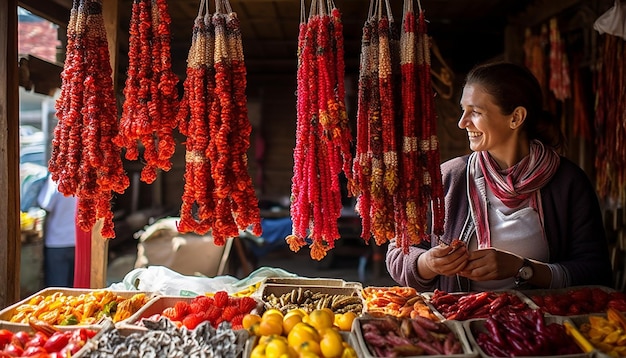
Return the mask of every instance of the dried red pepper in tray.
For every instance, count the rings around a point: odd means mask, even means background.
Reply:
[[[54,131],[51,156],[48,167],[52,177],[58,184],[59,191],[65,195],[74,195],[78,198],[77,223],[85,231],[90,231],[98,219],[104,219],[101,234],[105,239],[115,237],[110,200],[113,196],[112,192],[123,193],[130,183],[122,168],[121,149],[112,141],[118,132],[117,110],[106,34],[102,12],[102,0],[74,0],[68,27],[68,39],[65,62],[62,77],[61,95],[55,104],[59,121]]]
[[[193,28],[192,42],[188,57],[187,77],[184,82],[184,92],[177,115],[177,119],[181,133],[186,136],[186,156],[185,183],[178,230],[184,232],[206,233],[211,230],[216,245],[223,245],[227,238],[237,236],[239,232],[251,226],[254,234],[261,235],[260,216],[258,203],[250,175],[247,171],[247,153],[250,143],[251,124],[248,119],[245,91],[246,85],[246,74],[239,20],[226,0],[216,0],[216,12],[210,15],[208,1],[202,0]]]
[[[454,320],[463,320],[479,318],[483,318],[501,311],[521,313],[531,309],[532,308],[516,294],[512,292],[504,291],[489,291],[465,293],[450,293],[439,290],[435,290],[429,301],[436,310],[447,319]]]

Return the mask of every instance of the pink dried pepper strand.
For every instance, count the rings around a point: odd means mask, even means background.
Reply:
[[[430,59],[430,40],[428,36],[424,10],[421,10],[418,20],[417,55],[418,74],[421,98],[418,102],[422,104],[421,120],[422,126],[421,157],[427,159],[421,191],[422,197],[420,205],[423,209],[420,213],[419,219],[424,229],[420,232],[427,241],[426,230],[426,210],[429,204],[431,205],[432,217],[432,234],[439,235],[443,234],[443,229],[445,217],[444,198],[442,179],[440,168],[440,151],[437,134],[437,117],[434,100],[434,94],[432,85]]]
[[[170,20],[166,0],[140,0],[133,3],[130,27],[129,66],[126,83],[124,90],[125,100],[120,125],[120,132],[115,139],[116,143],[122,147],[126,147],[126,159],[135,160],[139,157],[139,142],[144,146],[143,158],[146,163],[141,174],[141,180],[151,184],[156,178],[158,169],[168,171],[171,167],[171,157],[176,149],[172,131],[176,126],[175,113],[178,102],[176,87],[178,80],[171,69],[170,48]],[[140,55],[144,53],[150,53],[149,58]]]
[[[87,0],[73,3],[70,22],[66,64],[62,76],[62,94],[56,104],[59,125],[55,129],[55,135],[49,169],[53,179],[59,183],[59,191],[66,195],[74,195],[78,198],[77,223],[84,231],[90,231],[98,219],[102,219],[103,223],[101,234],[104,238],[115,238],[113,219],[110,201],[114,192],[121,193],[129,186],[129,181],[123,170],[121,159],[121,150],[112,142],[118,131],[117,114],[108,46],[102,13],[102,2],[97,0]]]
[[[319,260],[325,256],[328,250],[333,248],[339,236],[337,220],[341,214],[341,195],[338,177],[343,169],[351,187],[355,186],[349,169],[352,162],[350,148],[351,134],[349,130],[344,100],[345,90],[342,83],[344,75],[343,48],[343,34],[339,10],[331,4],[326,4],[331,10],[331,14],[326,13],[325,2],[313,0],[308,22],[304,22],[304,3],[298,42],[299,48],[297,120],[296,146],[294,152],[294,175],[292,179],[292,203],[291,212],[293,223],[293,233],[285,239],[293,251],[297,251],[306,244],[305,237],[311,237],[310,252],[312,258]]]

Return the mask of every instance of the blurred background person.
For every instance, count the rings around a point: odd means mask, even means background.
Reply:
[[[73,196],[66,196],[57,190],[57,185],[49,175],[38,196],[38,204],[46,213],[43,230],[44,246],[44,282],[46,287],[73,287],[74,279],[75,253],[76,232],[75,219],[75,215],[77,203],[77,198]]]

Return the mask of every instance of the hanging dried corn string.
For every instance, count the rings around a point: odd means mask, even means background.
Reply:
[[[382,1],[370,3],[370,16],[364,27],[360,69],[357,120],[357,152],[354,164],[355,177],[358,191],[357,210],[362,218],[362,237],[368,240],[371,234],[379,245],[393,238],[398,239],[398,245],[407,250],[409,246],[429,239],[428,233],[441,234],[443,229],[444,209],[438,140],[436,133],[436,116],[430,69],[430,46],[423,9],[416,17],[412,1],[405,1],[400,46],[393,46],[395,39],[393,21],[387,2],[388,17],[382,15]],[[394,81],[396,76],[400,76],[402,85],[400,91],[394,90]],[[428,228],[427,215],[429,208],[432,212],[432,228]],[[394,94],[399,92],[402,96],[394,98]],[[372,8],[379,16],[372,16]],[[401,137],[401,141],[396,140],[396,135]],[[394,112],[393,108],[403,108]]]
[[[121,160],[121,149],[112,142],[118,131],[117,113],[107,39],[102,14],[102,0],[74,0],[68,30],[67,55],[62,76],[61,96],[56,103],[57,116],[60,121],[55,129],[49,166],[52,177],[59,185],[59,191],[66,195],[74,195],[78,198],[77,223],[85,231],[90,231],[98,219],[104,219],[101,234],[105,239],[115,237],[111,206],[112,191],[122,194],[129,184],[128,178],[124,173]]]
[[[208,1],[203,0],[194,23],[192,41],[188,57],[187,77],[184,83],[184,93],[177,117],[181,133],[186,136],[186,164],[184,193],[178,230],[182,232],[194,232],[203,234],[211,230],[216,245],[224,245],[226,239],[239,235],[239,231],[252,226],[252,232],[261,235],[260,215],[252,181],[247,171],[247,152],[250,142],[251,126],[248,119],[245,93],[246,74],[239,20],[226,0],[216,0],[216,13],[210,14]]]
[[[394,110],[397,98],[394,98],[394,78],[399,70],[397,63],[399,55],[393,52],[399,49],[391,44],[398,41],[389,1],[376,0],[371,2],[367,21],[364,26],[361,60],[361,67],[357,121],[357,154],[355,162],[355,176],[357,180],[357,209],[363,220],[362,238],[368,241],[372,234],[378,246],[396,236],[396,225],[394,221],[394,208],[398,203],[397,191],[399,179],[398,172],[397,117],[399,113]]]
[[[598,70],[595,76],[596,101],[595,116],[595,143],[597,150],[595,162],[596,176],[596,187],[600,198],[606,203],[612,205],[615,210],[626,203],[626,147],[625,143],[626,137],[626,129],[624,125],[624,119],[626,115],[626,91],[622,90],[626,87],[626,43],[623,38],[605,33],[602,37],[603,46]]]
[[[156,178],[158,169],[168,171],[171,167],[171,157],[175,150],[175,142],[173,138],[173,130],[176,126],[175,112],[178,101],[176,87],[178,79],[171,69],[170,42],[170,18],[166,0],[138,0],[133,2],[130,24],[129,53],[129,64],[124,91],[125,98],[120,125],[120,132],[114,140],[119,146],[126,148],[126,159],[135,160],[139,157],[139,143],[144,147],[143,158],[146,164],[141,173],[141,180],[151,184]],[[144,55],[150,52],[150,56]]]
[[[312,259],[321,260],[332,247],[339,236],[337,221],[341,214],[341,194],[339,180],[339,175],[343,171],[347,178],[349,187],[354,187],[351,170],[352,156],[350,150],[351,135],[349,130],[344,100],[345,92],[344,86],[343,31],[340,12],[330,0],[312,0],[308,20],[305,14],[305,5],[303,0],[301,4],[301,22],[299,28],[298,48],[297,129],[294,153],[294,174],[292,180],[292,196],[291,215],[293,223],[293,233],[286,238],[291,250],[296,251],[307,244],[305,237],[311,236],[310,251]]]
[[[419,100],[417,102],[421,104],[418,120],[422,125],[419,156],[422,160],[423,170],[423,177],[419,178],[422,186],[420,191],[421,195],[420,204],[422,211],[418,211],[418,219],[422,224],[421,233],[424,239],[429,239],[426,235],[427,231],[426,213],[429,206],[432,212],[432,224],[431,233],[437,235],[443,234],[445,215],[443,187],[440,166],[440,151],[437,133],[437,120],[431,74],[430,47],[430,41],[427,31],[425,12],[421,7],[417,25],[417,60]],[[411,243],[416,244],[420,241]]]
[[[569,64],[558,26],[557,19],[554,17],[550,19],[549,25],[550,51],[549,55],[550,63],[550,73],[549,88],[554,94],[557,100],[563,101],[566,99],[571,97],[569,70]]]

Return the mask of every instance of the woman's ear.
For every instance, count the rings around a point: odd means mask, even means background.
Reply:
[[[510,128],[514,130],[522,126],[526,118],[527,112],[525,108],[520,106],[516,108],[515,108],[512,114],[511,115],[510,124]]]

